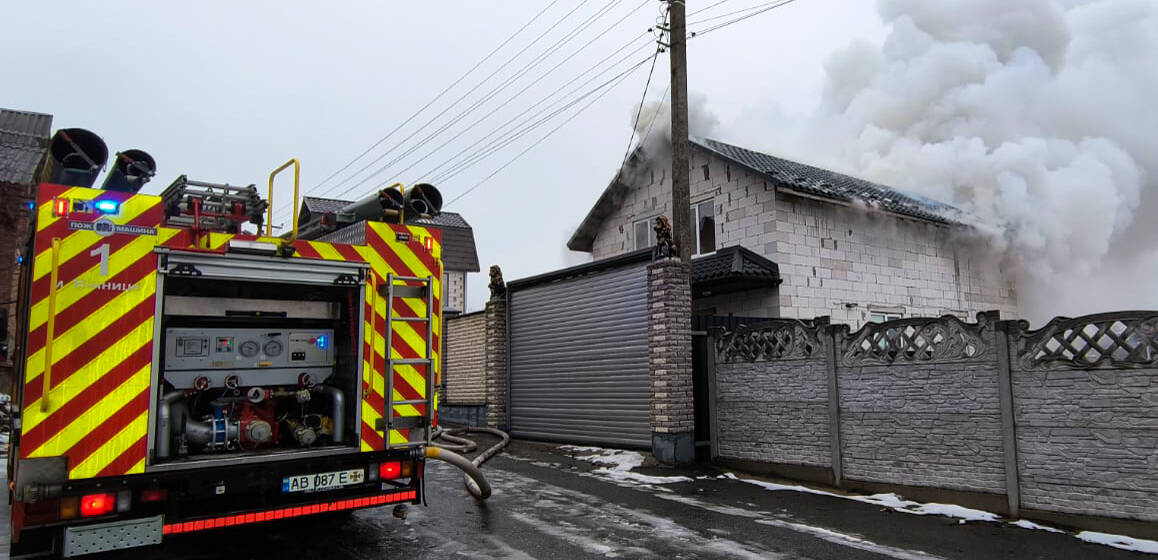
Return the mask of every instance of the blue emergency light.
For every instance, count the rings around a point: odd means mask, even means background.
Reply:
[[[320,349],[326,349],[328,344],[327,338],[325,335],[321,335],[316,338],[316,346]]]
[[[102,214],[116,214],[119,210],[119,202],[114,200],[101,200],[96,202],[94,206],[97,211]]]

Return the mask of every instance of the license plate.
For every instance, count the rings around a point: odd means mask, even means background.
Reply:
[[[354,469],[333,472],[298,475],[283,478],[282,493],[325,491],[350,485],[362,484],[365,480],[365,469]]]

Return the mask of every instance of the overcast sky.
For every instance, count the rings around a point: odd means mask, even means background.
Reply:
[[[54,128],[84,127],[103,136],[112,152],[138,147],[158,160],[158,176],[144,191],[157,194],[181,173],[198,180],[262,185],[270,170],[295,155],[303,161],[302,181],[307,194],[356,199],[394,180],[413,183],[445,161],[462,161],[463,150],[634,39],[639,41],[607,61],[597,72],[647,42],[638,37],[655,23],[661,3],[655,0],[560,0],[465,80],[363,159],[321,187],[316,186],[423,106],[548,5],[544,0],[488,2],[208,2],[177,5],[152,2],[14,2],[5,6],[6,32],[0,35],[0,107],[54,114]],[[481,309],[489,264],[501,264],[508,281],[588,260],[565,249],[565,242],[615,172],[627,146],[632,121],[647,79],[647,65],[630,74],[579,116],[448,209],[461,213],[474,226],[483,273],[472,275],[468,309]],[[820,93],[826,57],[858,38],[879,41],[886,31],[871,3],[863,0],[800,0],[689,41],[689,91],[705,95],[707,108],[726,125],[770,111],[811,111]],[[448,201],[471,188],[572,114],[569,110],[438,186]],[[757,0],[687,0],[691,31],[735,18],[696,22],[767,2]],[[364,178],[479,101],[479,106],[406,158],[362,184]],[[647,46],[568,98],[551,98],[572,100],[649,55]],[[669,83],[665,54],[659,57],[648,98],[657,98]],[[582,30],[485,102],[488,94],[578,28]],[[414,136],[362,174],[346,178],[413,132]],[[289,203],[289,182],[279,185],[275,214]],[[585,97],[571,112],[595,98]]]

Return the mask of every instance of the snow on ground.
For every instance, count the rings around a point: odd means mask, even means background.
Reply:
[[[715,476],[697,476],[694,480],[726,479],[739,481],[773,491],[793,491],[856,501],[879,506],[903,513],[918,515],[936,515],[959,519],[960,523],[973,522],[1005,522],[1000,515],[993,513],[952,504],[922,503],[905,499],[894,493],[882,493],[864,496],[833,492],[796,484],[789,485],[739,477],[732,473],[725,473]],[[686,476],[650,476],[631,471],[643,464],[644,456],[638,452],[587,446],[561,445],[559,449],[573,454],[574,458],[595,464],[608,465],[591,471],[619,483],[637,483],[645,485],[667,484],[694,481]],[[1083,541],[1133,551],[1158,554],[1158,542],[1119,535],[1087,531],[1083,531],[1073,536]],[[1011,525],[1030,530],[1039,530],[1056,533],[1065,533],[1065,531],[1026,520],[1007,521]]]
[[[962,524],[969,521],[990,522],[1002,522],[1001,515],[952,504],[922,503],[906,500],[894,493],[886,493],[863,496],[843,494],[821,490],[800,485],[786,485],[738,477],[731,473],[725,473],[715,478],[736,480],[774,491],[793,491],[834,497],[882,506],[899,512],[920,515],[938,515],[960,519]],[[1147,540],[1125,536],[1087,531],[1073,535],[1082,541],[1128,550],[1153,554],[1158,554],[1158,541]],[[1021,528],[1058,533],[1066,533],[1060,529],[1042,525],[1026,520],[1016,520],[1008,523]]]
[[[1089,531],[1084,531],[1077,534],[1075,538],[1091,543],[1100,544],[1126,550],[1154,554],[1158,554],[1158,541],[1147,540],[1118,535]]]
[[[691,478],[684,476],[653,476],[631,472],[643,464],[644,458],[640,452],[580,446],[564,445],[559,448],[565,451],[573,452],[576,459],[599,465],[608,465],[591,471],[617,482],[633,482],[651,485],[690,482]]]

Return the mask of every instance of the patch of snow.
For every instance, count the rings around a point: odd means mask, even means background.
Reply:
[[[1023,519],[1015,522],[1011,522],[1011,524],[1025,529],[1036,530],[1041,530],[1053,533],[1065,533],[1062,530],[1052,527],[1042,525]]]
[[[969,521],[996,522],[1001,517],[994,513],[973,509],[951,504],[929,503],[921,505],[910,511],[918,515],[939,515]]]
[[[1086,542],[1104,545],[1125,550],[1154,554],[1158,554],[1158,541],[1149,540],[1098,532],[1088,531],[1082,531],[1076,535],[1076,538]]]
[[[576,459],[599,465],[608,465],[594,470],[592,472],[618,482],[631,482],[649,485],[666,484],[685,482],[690,482],[694,479],[684,476],[654,476],[631,472],[642,465],[645,457],[639,452],[594,447],[562,446],[559,448],[588,454],[575,456]]]

